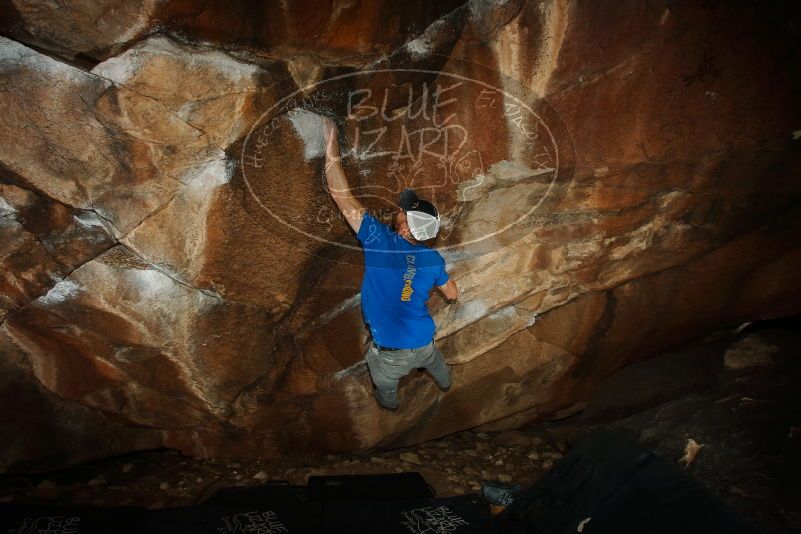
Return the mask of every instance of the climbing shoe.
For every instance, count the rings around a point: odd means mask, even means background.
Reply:
[[[492,505],[507,506],[512,503],[521,491],[521,486],[517,485],[507,485],[494,481],[485,481],[481,487],[481,493],[484,499]]]

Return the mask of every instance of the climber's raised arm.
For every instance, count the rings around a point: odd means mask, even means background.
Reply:
[[[326,149],[325,173],[329,192],[350,226],[358,234],[363,215],[366,210],[359,200],[352,195],[346,176],[341,164],[341,158],[338,140],[338,132],[336,124],[329,117],[323,117],[323,131]]]

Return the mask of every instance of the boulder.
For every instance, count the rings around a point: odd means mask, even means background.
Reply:
[[[447,0],[439,2],[416,0],[402,4],[385,1],[353,2],[346,0],[324,3],[307,0],[289,3],[272,0],[254,4],[246,0],[193,0],[178,2],[155,0],[120,1],[114,0],[44,3],[27,0],[3,0],[0,24],[5,33],[22,42],[28,43],[73,60],[102,60],[119,53],[127,46],[151,34],[161,32],[196,42],[205,42],[221,48],[247,50],[301,64],[305,61],[360,65],[386,55],[413,38],[428,25],[465,3],[465,0]]]
[[[44,432],[75,433],[59,460],[63,465],[86,459],[83,437],[93,435],[92,450],[99,456],[137,448],[162,445],[200,456],[342,453],[409,445],[468,428],[508,431],[533,422],[560,419],[581,411],[606,376],[720,327],[799,312],[801,253],[799,93],[801,79],[794,63],[799,20],[781,5],[584,2],[569,0],[499,2],[469,1],[395,8],[386,4],[281,5],[160,3],[142,10],[91,11],[48,25],[56,8],[20,8],[3,19],[17,21],[0,41],[0,98],[8,112],[0,115],[0,202],[4,268],[0,348],[9,377],[3,395],[16,393],[36,424],[3,413],[17,438],[0,455],[2,469],[51,467],[56,447],[25,447]],[[330,197],[324,178],[319,113],[339,122],[344,166],[354,192],[379,219],[393,221],[399,191],[410,186],[437,204],[444,220],[436,245],[460,289],[459,302],[448,304],[435,292],[429,301],[439,346],[454,369],[454,386],[443,394],[426,373],[410,373],[400,383],[401,410],[392,414],[377,407],[363,356],[367,334],[359,306],[363,251]],[[75,424],[63,425],[42,414],[68,411]],[[682,374],[664,387],[672,391],[688,381]],[[88,19],[117,33],[83,28]]]
[[[3,281],[0,287],[0,321],[26,304],[47,292],[50,288],[76,268],[112,246],[115,242],[103,219],[95,211],[75,209],[14,185],[0,182],[0,233],[3,237],[2,261],[3,269]]]

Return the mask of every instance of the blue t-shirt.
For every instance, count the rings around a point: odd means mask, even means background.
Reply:
[[[420,244],[412,244],[368,213],[364,213],[357,237],[364,249],[365,271],[361,291],[361,301],[363,316],[370,329],[374,342],[381,346],[404,349],[422,347],[432,342],[435,332],[435,324],[428,311],[426,302],[434,285],[443,286],[449,279],[442,256],[437,251]]]

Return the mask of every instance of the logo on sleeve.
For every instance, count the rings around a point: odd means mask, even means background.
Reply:
[[[412,281],[416,273],[415,262],[416,257],[412,254],[408,254],[406,257],[407,269],[403,276],[404,282],[400,300],[405,302],[410,301],[413,292],[412,285]]]

